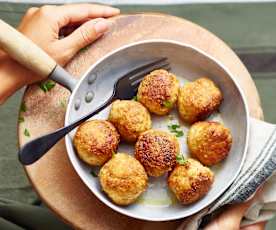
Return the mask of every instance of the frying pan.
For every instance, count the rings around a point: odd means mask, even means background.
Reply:
[[[221,63],[202,51],[189,45],[174,41],[157,39],[138,42],[124,46],[108,54],[92,65],[78,82],[71,77],[63,68],[57,65],[55,61],[29,40],[0,20],[0,46],[15,59],[23,65],[40,75],[47,76],[68,89],[72,92],[67,108],[65,119],[66,126],[78,118],[90,112],[110,98],[115,81],[129,71],[157,57],[167,57],[171,65],[172,72],[177,75],[181,83],[194,80],[202,76],[206,76],[215,82],[222,91],[224,99],[219,113],[208,119],[221,121],[231,130],[233,138],[233,144],[228,157],[219,166],[211,167],[215,174],[215,182],[207,195],[197,202],[188,206],[184,206],[176,202],[172,194],[166,188],[166,177],[156,178],[150,178],[149,187],[146,193],[135,204],[125,207],[119,206],[111,202],[101,190],[98,179],[91,176],[91,168],[81,161],[77,156],[72,142],[75,130],[66,136],[66,146],[69,158],[74,168],[82,180],[93,193],[104,203],[113,209],[123,214],[139,219],[155,221],[173,220],[189,216],[201,210],[212,203],[228,188],[238,175],[245,159],[248,146],[249,132],[249,123],[255,121],[249,117],[247,105],[242,91],[232,75]],[[164,129],[167,125],[162,117],[152,116],[154,128]],[[119,148],[119,152],[133,153],[133,146],[122,143]],[[189,156],[185,136],[179,139],[182,151],[185,155]],[[106,119],[110,108],[108,108],[92,118]],[[181,122],[181,124],[186,134],[189,127]],[[87,94],[92,95],[92,100],[87,100]],[[174,110],[173,116],[178,117]]]

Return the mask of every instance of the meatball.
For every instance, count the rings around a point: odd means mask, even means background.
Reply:
[[[214,180],[214,175],[212,171],[208,168],[203,166],[201,163],[196,160],[190,158],[186,160],[184,164],[180,165],[177,165],[171,173],[168,178],[168,185],[171,191],[175,194],[177,198],[181,203],[186,205],[195,202],[201,198],[209,191]]]
[[[203,122],[198,122],[192,125],[188,133],[188,139],[187,137],[188,146],[193,156],[194,156],[202,163],[209,166],[216,164],[226,158],[230,150],[232,142],[232,137],[229,129],[223,125],[217,122],[207,121],[201,121]]]
[[[140,103],[135,101],[125,100],[117,100],[112,103],[112,107],[108,118],[110,122],[112,122],[119,132],[122,138],[128,142],[132,142],[136,141],[139,135],[143,132],[151,128],[151,118],[149,113],[145,107]]]
[[[176,76],[166,71],[167,70],[159,69],[161,70],[156,70],[145,76],[143,80],[139,85],[137,97],[138,101],[142,103],[151,112],[158,115],[164,115],[170,112],[173,108],[177,100],[179,88],[179,83]]]
[[[135,158],[141,162],[149,176],[153,176],[157,177],[173,169],[176,163],[176,156],[179,151],[179,144],[175,136],[163,131],[157,130],[150,130],[141,134],[136,143],[135,148]]]
[[[178,108],[180,116],[182,120],[188,123],[193,123],[197,121],[202,120],[209,116],[213,111],[217,110],[222,100],[222,95],[218,87],[214,83],[214,82],[209,79],[205,78],[200,78],[193,82],[186,83],[183,87],[181,87],[179,91],[178,104]]]
[[[110,122],[102,120],[92,120],[84,123],[79,126],[74,137],[73,143],[77,151],[78,155],[83,161],[92,166],[95,165],[101,165],[111,158],[113,154],[117,149],[120,139],[119,135],[114,126]]]
[[[100,169],[99,176],[100,183],[104,192],[117,204],[122,205],[127,205],[133,203],[146,189],[148,181],[147,175],[142,165],[133,157],[127,154],[122,153],[118,153]]]

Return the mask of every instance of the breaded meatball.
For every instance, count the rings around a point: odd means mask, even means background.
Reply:
[[[177,138],[173,135],[164,131],[158,130],[150,130],[141,134],[136,143],[135,148],[135,158],[140,161],[140,162],[144,167],[148,175],[158,177],[171,170],[172,170],[176,163],[176,156],[179,151],[179,144]]]
[[[214,175],[212,171],[208,168],[203,166],[201,163],[196,160],[189,158],[191,159],[187,159],[185,163],[181,165],[177,165],[171,173],[168,178],[168,185],[171,190],[176,196],[179,201],[183,204],[187,205],[193,203],[201,198],[209,191],[214,180]]]
[[[85,162],[90,165],[101,165],[111,158],[114,152],[116,152],[120,139],[119,135],[114,126],[110,122],[102,120],[92,120],[82,123],[78,128],[74,137],[73,143],[77,151],[79,157]]]
[[[127,154],[121,153],[116,153],[100,170],[99,177],[100,183],[104,192],[117,204],[122,205],[128,205],[132,203],[145,191],[147,187],[148,179],[147,175],[142,165],[133,157]]]
[[[116,127],[120,134],[123,139],[129,142],[133,142],[137,140],[138,136],[143,132],[151,128],[151,118],[149,113],[145,107],[140,103],[136,101],[130,100],[116,100],[114,103],[113,101],[108,120]]]
[[[214,83],[214,82],[209,79],[205,78],[201,78],[191,82],[187,83],[182,87],[181,87],[179,91],[178,104],[178,109],[180,116],[182,120],[188,123],[193,123],[197,121],[202,120],[209,116],[213,111],[217,110],[222,100],[222,94],[218,87]]]
[[[167,70],[159,69],[161,70],[156,70],[145,76],[143,80],[139,85],[137,97],[138,101],[142,103],[151,112],[158,115],[164,115],[170,112],[173,108],[177,100],[179,88],[179,83],[176,76],[166,71]]]
[[[202,164],[210,166],[216,164],[226,158],[230,150],[232,142],[232,137],[229,129],[224,126],[218,122],[208,121],[201,121],[203,122],[198,122],[192,125],[188,133],[188,139],[187,137],[188,146],[193,156],[196,157]]]

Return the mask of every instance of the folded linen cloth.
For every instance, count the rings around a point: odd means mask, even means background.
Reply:
[[[268,180],[268,183],[266,183],[260,199],[253,203],[246,213],[244,220],[242,221],[242,225],[247,225],[266,220],[271,219],[276,210],[276,195],[275,191],[276,185],[276,176],[272,176],[276,169],[276,126],[262,121],[251,118],[250,125],[250,129],[249,146],[244,164],[238,176],[233,183],[227,190],[226,192],[207,208],[196,214],[179,226],[178,230],[184,230],[182,229],[190,230],[199,229],[203,219],[207,217],[210,220],[218,210],[225,205],[244,202],[252,196],[261,184]]]

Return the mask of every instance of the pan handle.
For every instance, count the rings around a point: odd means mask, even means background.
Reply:
[[[67,88],[72,91],[75,86],[77,81],[68,73],[61,67],[45,52],[35,44],[29,39],[12,27],[0,19],[0,48],[2,49],[14,59],[22,65],[27,68],[39,75],[43,77],[49,77]]]
[[[72,92],[74,89],[78,81],[69,74],[65,69],[58,65],[57,65],[55,69],[53,71],[49,76],[49,78],[53,80],[66,88],[70,91]]]

